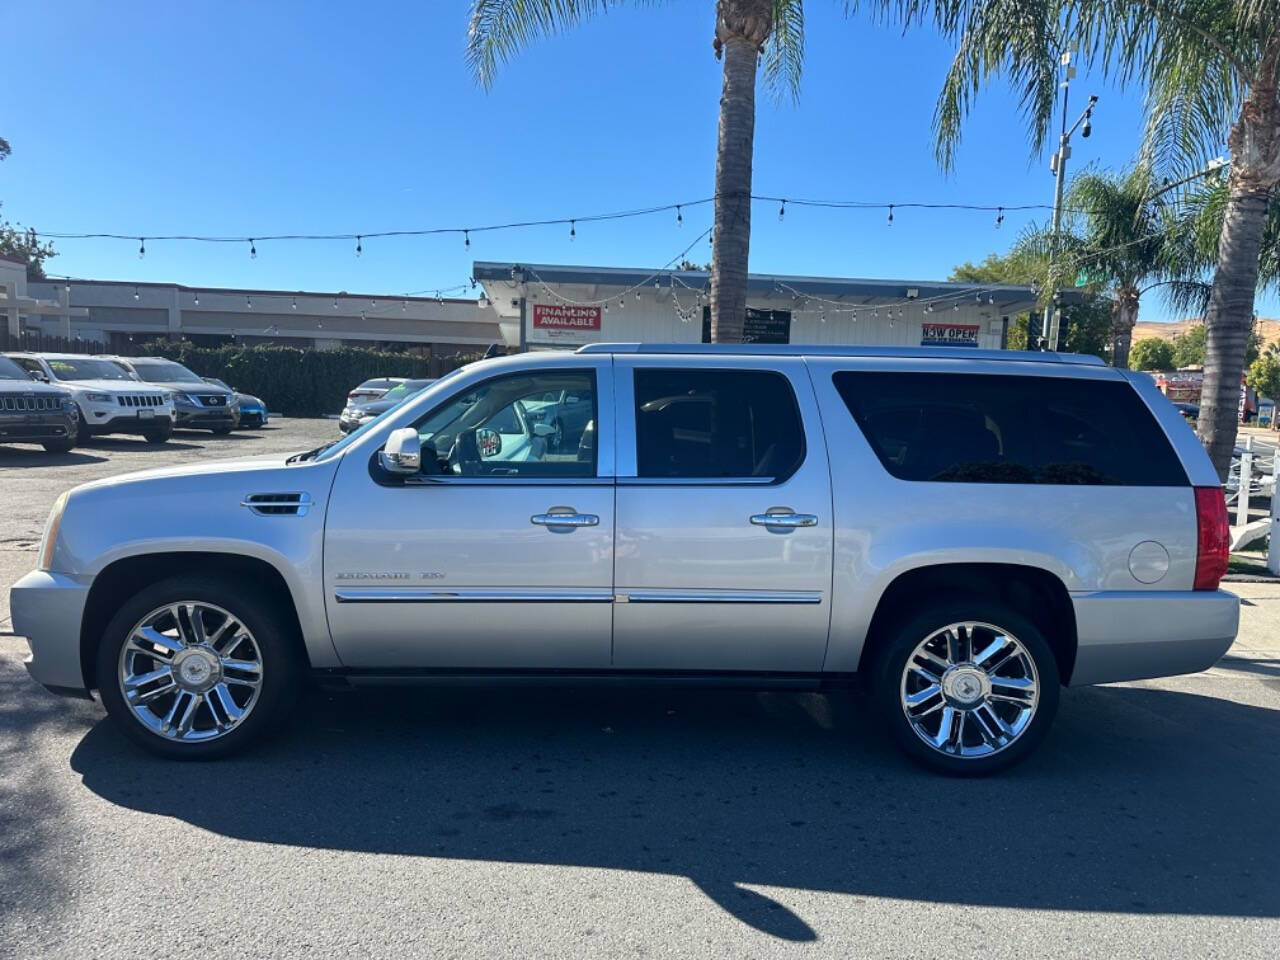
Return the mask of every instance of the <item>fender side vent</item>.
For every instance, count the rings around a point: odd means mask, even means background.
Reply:
[[[241,506],[246,507],[256,514],[264,516],[306,516],[313,502],[309,494],[304,492],[293,493],[267,493],[249,494],[241,502]]]

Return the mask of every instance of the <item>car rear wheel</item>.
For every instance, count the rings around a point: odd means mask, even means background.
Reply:
[[[216,435],[222,436],[231,434],[233,428],[230,426],[223,426],[211,428],[211,432]]]
[[[75,440],[69,437],[68,438],[45,441],[42,445],[47,452],[52,453],[66,453],[72,450],[75,445]]]
[[[126,736],[149,751],[175,759],[201,759],[229,755],[259,741],[273,729],[292,705],[301,666],[289,623],[269,597],[242,582],[198,576],[180,576],[147,587],[125,602],[105,630],[96,661],[98,687],[106,710]]]
[[[1058,705],[1060,679],[1056,659],[1040,630],[1027,618],[999,601],[974,600],[942,603],[901,620],[894,628],[874,667],[872,692],[878,713],[905,752],[923,765],[947,774],[973,776],[993,773],[1019,762],[1033,750],[1049,730]]]

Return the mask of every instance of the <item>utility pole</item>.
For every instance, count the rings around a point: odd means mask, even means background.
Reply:
[[[1087,138],[1091,133],[1091,113],[1099,97],[1090,95],[1088,107],[1068,130],[1067,123],[1068,98],[1070,81],[1076,76],[1076,70],[1071,64],[1071,51],[1065,51],[1061,56],[1060,62],[1064,69],[1065,78],[1061,85],[1063,92],[1062,125],[1058,151],[1051,157],[1051,171],[1056,178],[1049,265],[1052,277],[1052,267],[1058,251],[1058,241],[1061,228],[1063,200],[1066,175],[1066,163],[1071,154],[1069,141],[1071,136],[1080,128],[1082,137]],[[1041,350],[1056,350],[1058,346],[1058,325],[1053,321],[1057,306],[1056,296],[1045,305],[1042,327]]]

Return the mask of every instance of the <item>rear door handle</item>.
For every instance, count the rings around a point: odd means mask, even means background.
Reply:
[[[599,525],[599,518],[597,514],[567,513],[549,513],[539,514],[531,516],[531,522],[536,525],[559,527],[591,527]]]
[[[751,524],[768,527],[791,528],[809,527],[816,526],[818,522],[818,516],[811,514],[802,514],[791,512],[769,512],[753,515],[749,518]]]

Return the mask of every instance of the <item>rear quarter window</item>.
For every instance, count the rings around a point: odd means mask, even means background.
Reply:
[[[896,478],[910,481],[1075,485],[1188,486],[1187,475],[1160,426],[1132,387],[1123,381],[985,374],[942,374],[850,371],[834,373],[833,383],[885,469]]]

